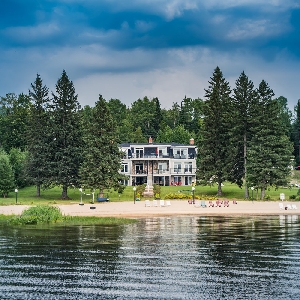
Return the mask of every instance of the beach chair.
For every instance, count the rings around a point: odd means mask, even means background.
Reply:
[[[284,207],[283,203],[279,203],[279,207],[280,209],[284,209]]]
[[[150,200],[145,200],[145,207],[150,207],[151,205],[150,204]]]
[[[171,206],[171,204],[170,200],[166,200],[166,206]]]
[[[155,198],[153,201],[153,207],[157,207],[158,205],[157,200]]]
[[[287,209],[292,209],[291,205],[289,204],[286,205]]]
[[[292,209],[297,209],[297,208],[296,204],[293,204],[291,205]]]
[[[207,206],[206,205],[206,201],[205,200],[201,200],[201,207],[206,208]]]
[[[165,203],[164,200],[160,200],[160,207],[165,207]]]
[[[220,200],[217,200],[216,203],[216,207],[221,207],[222,203]]]
[[[199,200],[195,200],[195,205],[193,206],[198,207],[202,206],[200,205],[200,201]]]
[[[214,207],[214,205],[213,201],[209,200],[209,204],[208,207]]]
[[[224,200],[224,207],[229,207],[229,200]]]
[[[236,199],[233,199],[233,204],[237,204],[237,203]]]

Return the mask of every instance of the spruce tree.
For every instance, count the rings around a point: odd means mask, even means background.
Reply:
[[[91,119],[83,119],[82,126],[84,147],[83,148],[83,160],[80,170],[81,184],[83,188],[89,188],[93,190],[99,189],[102,194],[104,189],[110,188],[119,189],[121,186],[121,182],[124,178],[119,172],[121,165],[121,159],[124,154],[119,149],[116,131],[116,124],[110,112],[108,105],[101,95],[100,96],[91,113]]]
[[[257,93],[251,80],[250,81],[243,71],[237,80],[232,99],[233,103],[233,107],[231,120],[232,122],[230,142],[232,147],[229,155],[232,165],[229,180],[237,184],[241,187],[244,181],[245,191],[245,199],[249,198],[249,193],[247,183],[247,151],[251,137],[252,121],[252,116],[251,111],[255,103],[257,97]]]
[[[265,198],[266,189],[270,186],[275,186],[287,184],[287,178],[290,173],[290,168],[292,153],[292,145],[286,133],[287,133],[282,117],[281,108],[278,102],[271,98],[275,95],[272,90],[263,79],[258,88],[258,99],[253,112],[253,120],[254,124],[250,146],[248,153],[247,165],[248,175],[247,179],[248,183],[261,190],[261,199]]]
[[[207,99],[204,103],[203,112],[204,116],[203,121],[203,126],[201,134],[201,142],[198,146],[199,150],[198,157],[198,163],[199,167],[198,172],[198,178],[204,179],[208,182],[216,182],[218,185],[218,195],[222,195],[222,182],[228,178],[228,151],[229,133],[231,102],[230,96],[231,92],[229,84],[225,79],[219,67],[216,67],[209,83],[209,87],[206,91],[205,98]]]
[[[51,138],[51,133],[52,129],[50,126],[50,121],[48,108],[50,101],[48,96],[49,90],[44,84],[39,74],[37,74],[36,80],[31,86],[31,90],[29,90],[29,94],[31,101],[30,115],[28,128],[26,136],[27,138],[27,145],[29,154],[27,164],[27,172],[28,176],[37,187],[36,196],[40,197],[41,186],[48,181],[51,155],[49,152],[49,142]]]
[[[79,104],[73,83],[69,78],[64,69],[61,76],[58,80],[56,86],[56,93],[52,93],[53,98],[51,108],[52,138],[52,140],[49,144],[52,155],[52,160],[50,165],[51,175],[50,181],[51,185],[57,185],[62,186],[62,199],[68,199],[67,189],[71,186],[79,186],[79,177],[78,172],[82,160],[81,149],[82,143],[80,127],[80,115],[78,112]]]

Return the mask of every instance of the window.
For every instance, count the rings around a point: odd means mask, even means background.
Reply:
[[[178,172],[176,173],[181,172],[181,163],[179,163],[175,162],[174,165],[174,172]]]
[[[159,162],[158,167],[159,174],[165,173],[167,170],[167,163],[160,163]]]
[[[184,172],[187,173],[192,173],[192,162],[187,162],[186,164],[185,162],[184,168]]]
[[[136,148],[136,158],[143,158],[143,150],[144,152],[143,148]]]
[[[128,164],[127,163],[123,163],[121,168],[121,172],[124,173],[128,173]]]

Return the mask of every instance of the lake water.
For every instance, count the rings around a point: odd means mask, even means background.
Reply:
[[[0,299],[43,299],[169,299],[300,299],[300,233],[298,216],[278,216],[272,217],[193,217],[155,218],[142,219],[137,224],[122,226],[104,226],[34,227],[9,227],[0,224]]]

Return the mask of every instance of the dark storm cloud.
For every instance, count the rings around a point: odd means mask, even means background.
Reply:
[[[288,92],[292,91],[292,97],[297,98],[292,75],[297,74],[300,54],[300,11],[298,1],[288,0],[226,0],[133,0],[129,1],[113,0],[1,0],[0,5],[0,67],[2,75],[0,82],[0,95],[13,91],[18,92],[31,84],[23,80],[29,77],[34,81],[34,74],[41,73],[54,84],[62,69],[72,72],[70,76],[85,86],[89,77],[108,75],[105,86],[99,88],[116,91],[113,75],[125,75],[118,79],[120,89],[124,89],[133,82],[141,94],[147,92],[155,94],[155,88],[167,97],[162,81],[166,84],[170,93],[174,88],[172,99],[179,84],[185,85],[176,93],[188,93],[190,88],[195,95],[197,81],[208,80],[215,66],[219,64],[225,75],[237,78],[242,70],[248,70],[251,75],[276,84],[282,80],[282,86],[290,86]],[[147,78],[144,82],[137,78],[141,76]],[[286,73],[285,77],[279,77],[279,73]],[[97,90],[94,86],[84,90]],[[176,83],[173,87],[170,78]],[[190,81],[185,83],[187,77]],[[152,83],[151,87],[145,86]]]

